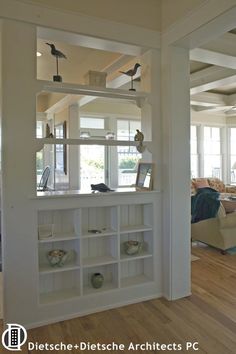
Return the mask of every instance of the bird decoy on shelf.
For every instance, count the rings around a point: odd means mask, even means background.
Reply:
[[[136,132],[137,132],[134,137],[134,141],[138,141],[139,142],[137,146],[136,147],[137,151],[140,153],[144,152],[146,148],[147,147],[143,145],[144,135],[142,132],[137,129],[136,128]]]
[[[50,127],[48,123],[46,125],[46,138],[53,138],[54,137],[52,133],[50,131]]]
[[[141,141],[141,143],[144,139],[144,134],[140,131],[137,129],[136,128],[136,132],[137,132],[134,137],[134,140],[137,141]]]
[[[60,82],[62,82],[62,78],[59,74],[58,69],[58,59],[67,59],[66,55],[57,49],[56,48],[54,44],[50,43],[46,43],[47,45],[51,47],[51,51],[52,57],[53,55],[56,59],[56,68],[57,74],[53,76],[53,81]]]
[[[131,88],[128,90],[132,91],[136,91],[134,87],[133,86],[133,77],[136,73],[138,69],[141,65],[138,63],[136,63],[133,68],[134,69],[130,69],[127,71],[126,72],[120,71],[120,73],[124,74],[130,77],[131,77]]]

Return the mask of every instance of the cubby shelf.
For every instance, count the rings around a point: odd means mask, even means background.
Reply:
[[[52,224],[56,234],[50,238],[38,241],[39,259],[40,303],[43,304],[60,300],[65,301],[76,296],[82,297],[95,294],[102,293],[121,288],[144,284],[153,280],[153,203],[137,204],[91,207],[82,207],[78,209],[52,210],[39,210],[38,215],[38,221],[41,228],[45,223],[45,229]],[[47,257],[48,252],[55,249],[62,249],[72,254],[63,266],[50,266]],[[125,253],[125,243],[130,240],[137,241],[142,244],[141,250],[136,255],[129,255]],[[100,289],[93,289],[91,282],[91,278],[94,273],[102,273],[105,281]],[[88,230],[100,230],[102,233],[89,233]]]
[[[43,239],[39,239],[39,243],[48,243],[64,241],[74,240],[78,239],[78,235],[77,235],[74,233],[67,233],[69,234],[63,233],[52,234],[54,236]]]
[[[39,273],[41,274],[45,274],[56,273],[68,271],[79,269],[79,265],[76,264],[72,262],[70,263],[68,263],[60,267],[56,267],[58,266],[53,267],[49,264],[40,265],[39,268]]]
[[[52,303],[61,302],[75,298],[79,297],[80,295],[80,293],[78,289],[74,288],[70,289],[68,289],[59,291],[55,291],[42,294],[40,294],[39,301],[40,299],[40,304],[45,305]]]
[[[152,257],[152,254],[148,252],[140,252],[139,254],[135,255],[133,255],[121,254],[120,259],[121,263],[122,261],[142,259]]]
[[[97,289],[95,289],[92,287],[86,286],[88,287],[84,287],[83,291],[83,295],[95,295],[99,293],[105,292],[117,289],[118,287],[116,286],[112,283],[105,283],[101,288]]]
[[[144,275],[137,275],[139,276],[128,277],[121,279],[121,286],[122,288],[127,287],[135,286],[146,283],[150,282],[154,281],[153,280]]]
[[[112,264],[117,262],[117,259],[113,257],[109,256],[103,256],[99,257],[87,258],[83,260],[83,266],[86,267],[90,267],[100,265]]]

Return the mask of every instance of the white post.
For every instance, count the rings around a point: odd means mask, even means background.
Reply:
[[[189,54],[187,49],[176,47],[168,47],[164,45],[162,53],[162,96],[163,130],[163,187],[164,193],[163,216],[163,255],[164,295],[169,299],[174,299],[190,295],[190,185],[190,103],[189,80]]]
[[[69,185],[71,190],[79,189],[79,146],[74,146],[70,145],[69,148],[69,180]],[[73,105],[69,106],[69,138],[73,138],[78,139],[79,135],[79,107],[78,103]]]
[[[36,27],[22,22],[3,20],[2,29],[2,143],[3,150],[2,155],[2,187],[3,239],[4,319],[6,323],[18,323],[23,324],[27,321],[33,320],[34,310],[37,306],[37,296],[38,278],[36,273],[37,267],[37,253],[36,214],[30,200],[36,194],[36,147],[35,143],[36,121]]]
[[[141,89],[144,91],[149,92],[150,96],[149,101],[142,106],[141,111],[141,115],[142,131],[144,135],[146,141],[152,141],[152,155],[145,151],[142,158],[146,161],[152,160],[154,164],[154,189],[161,189],[161,166],[162,152],[161,145],[162,147],[161,136],[161,104],[160,100],[161,84],[161,78],[160,71],[161,61],[160,50],[150,50],[142,56],[141,61],[142,68]]]

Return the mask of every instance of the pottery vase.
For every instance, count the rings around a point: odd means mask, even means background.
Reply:
[[[102,287],[104,280],[104,278],[102,274],[100,273],[94,273],[93,275],[92,273],[91,279],[91,283],[93,287],[97,289]]]

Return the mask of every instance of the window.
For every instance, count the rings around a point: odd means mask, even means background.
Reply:
[[[221,129],[218,127],[206,127],[205,125],[204,130],[204,177],[214,177],[221,178],[222,174],[221,161],[222,160],[221,155]]]
[[[41,178],[44,167],[44,163],[43,159],[44,153],[43,155],[43,150],[36,152],[36,166],[37,184],[38,184]],[[36,124],[36,137],[39,138],[43,138],[44,125],[43,121],[37,121]]]
[[[91,189],[91,184],[107,183],[105,176],[107,168],[107,161],[106,157],[108,153],[108,148],[100,145],[80,145],[80,189],[87,190]],[[105,129],[105,118],[84,117],[80,117],[80,127],[83,131],[85,130],[90,133],[91,138],[96,138],[99,136],[104,138],[106,133],[104,127]]]
[[[128,186],[134,184],[136,180],[137,166],[138,161],[141,157],[141,154],[138,153],[136,147],[132,146],[117,146],[118,162],[118,186]],[[119,119],[121,120],[117,120],[117,140],[124,140],[133,141],[136,133],[136,129],[141,130],[141,122],[136,120],[123,120]]]
[[[99,145],[81,145],[80,148],[80,189],[87,190],[91,189],[91,184],[105,183],[105,155],[106,147]]]
[[[104,129],[105,127],[105,123],[104,118],[100,118],[86,117],[80,117],[80,128],[97,129]]]
[[[230,172],[230,182],[232,183],[236,183],[236,169],[233,168],[235,163],[236,163],[236,128],[230,128],[230,157],[229,161],[231,174]]]
[[[198,171],[198,141],[197,126],[193,125],[192,124],[190,133],[191,135],[191,178],[195,178],[199,176]]]

